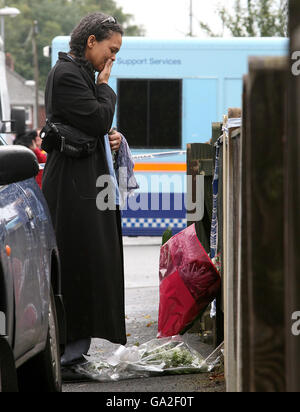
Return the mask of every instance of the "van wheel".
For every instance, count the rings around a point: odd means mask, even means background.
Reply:
[[[50,295],[49,316],[49,323],[47,341],[45,350],[31,360],[27,362],[18,369],[19,390],[22,392],[61,392],[62,386],[60,363],[60,351],[58,325],[54,295],[51,287]]]

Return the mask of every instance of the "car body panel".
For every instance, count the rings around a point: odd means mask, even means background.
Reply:
[[[5,293],[7,339],[13,351],[17,367],[25,361],[44,349],[47,337],[51,278],[51,267],[53,253],[58,259],[58,253],[55,236],[48,207],[44,197],[34,178],[8,185],[0,186],[0,263],[4,277]],[[55,280],[58,287],[56,294],[60,295],[60,281]],[[5,143],[0,137],[0,145]]]
[[[31,220],[28,215],[31,208],[30,204],[21,188],[18,184],[13,184],[1,188],[0,195],[0,214],[5,233],[4,242],[3,246],[5,250],[10,249],[9,264],[10,273],[13,278],[15,305],[15,321],[14,352],[16,359],[33,348],[40,341],[39,336],[44,335],[43,330],[47,324],[47,315],[48,311],[47,298],[49,294],[49,275],[44,277],[44,264],[39,260],[40,248],[38,244],[38,240],[37,229],[34,216]]]
[[[3,281],[5,286],[5,290],[3,291],[4,295],[5,303],[6,307],[14,308],[14,287],[13,278],[10,274],[12,273],[10,262],[7,258],[6,251],[4,247],[1,246],[5,244],[6,231],[5,233],[5,227],[3,223],[0,218],[0,243],[1,247],[0,252],[0,265],[1,263],[4,278]],[[5,314],[5,318],[6,324],[4,333],[6,333],[8,341],[11,347],[13,343],[14,333],[14,311],[7,311]],[[0,195],[3,188],[0,186]]]

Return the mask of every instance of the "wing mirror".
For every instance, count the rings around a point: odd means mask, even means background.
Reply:
[[[29,149],[25,147],[21,146],[14,146],[9,145],[5,146],[0,146],[0,185],[6,185],[29,179],[36,176],[39,171],[39,165],[36,157],[34,153]]]

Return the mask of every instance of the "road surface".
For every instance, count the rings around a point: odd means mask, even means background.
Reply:
[[[158,275],[160,246],[161,239],[155,238],[124,238],[125,265],[126,307],[126,320],[128,339],[127,346],[144,343],[156,338],[159,302],[159,279]],[[224,392],[224,381],[212,380],[210,374],[196,374],[198,375],[168,376],[146,378],[104,383],[96,382],[87,383],[65,384],[63,388],[64,392],[155,392],[177,392],[181,393],[190,392]],[[115,350],[119,347],[101,339],[94,339],[89,354],[93,357],[102,356]],[[190,345],[196,349],[205,357],[211,353],[212,348],[200,342],[198,334],[189,334],[187,338]]]

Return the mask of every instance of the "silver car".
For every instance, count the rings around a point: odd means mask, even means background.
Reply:
[[[18,146],[8,146],[0,137],[0,391],[61,392],[60,345],[64,339],[64,315],[60,284],[60,263],[55,237],[47,205],[42,193],[34,179],[39,170],[36,157],[29,149]]]

